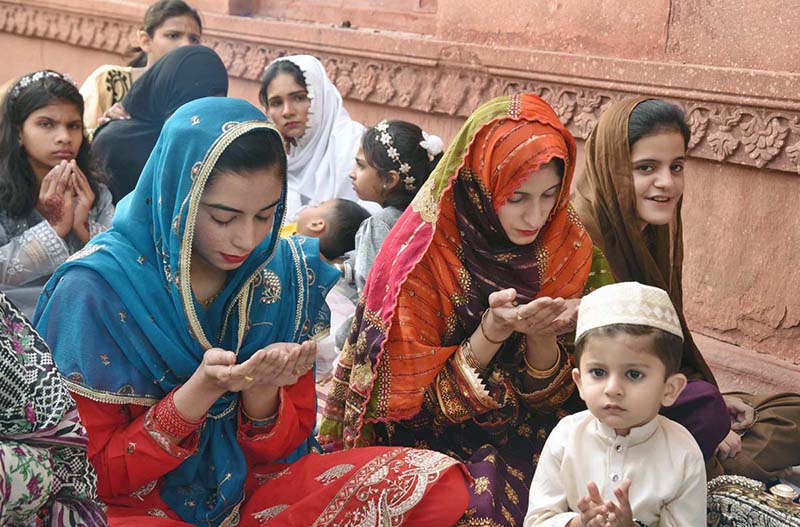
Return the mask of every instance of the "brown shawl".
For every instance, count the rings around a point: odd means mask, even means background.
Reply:
[[[678,202],[675,219],[668,225],[658,226],[650,225],[643,231],[637,214],[632,173],[633,169],[628,141],[628,123],[631,112],[647,98],[631,98],[612,104],[603,114],[585,144],[584,174],[577,182],[573,204],[592,240],[603,251],[616,281],[635,281],[664,289],[668,292],[679,315],[685,336],[683,366],[697,373],[710,382],[715,383],[714,377],[692,338],[683,314],[682,291],[682,273],[683,249],[681,211],[682,199]]]

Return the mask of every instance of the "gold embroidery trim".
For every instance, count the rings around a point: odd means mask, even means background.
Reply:
[[[192,332],[204,349],[210,349],[212,346],[199,321],[193,301],[190,276],[191,256],[197,213],[206,183],[212,171],[222,154],[230,144],[243,135],[254,130],[260,129],[271,130],[278,134],[276,129],[268,123],[261,121],[248,121],[232,127],[223,133],[211,146],[202,162],[199,172],[191,185],[185,230],[181,245],[179,260],[180,290],[185,312]],[[250,285],[254,277],[251,275],[236,298],[236,302],[242,301],[249,293]],[[240,318],[237,335],[242,335],[246,328],[247,320]],[[259,267],[255,274],[260,273],[262,268],[267,264],[274,254],[277,242],[265,265]],[[232,303],[222,326],[226,326]]]
[[[130,404],[149,407],[153,406],[159,402],[160,398],[128,396],[111,392],[87,388],[68,379],[62,376],[62,379],[68,390],[90,400],[103,403],[114,404]]]

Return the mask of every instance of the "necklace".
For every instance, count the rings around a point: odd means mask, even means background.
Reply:
[[[219,297],[222,292],[223,288],[224,290],[224,285],[223,287],[219,289],[216,293],[207,299],[203,300],[198,300],[198,303],[205,309],[206,309]]]

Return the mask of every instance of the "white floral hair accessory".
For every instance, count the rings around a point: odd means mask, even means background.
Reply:
[[[68,76],[51,70],[41,70],[26,75],[20,78],[11,90],[9,97],[12,99],[16,99],[21,93],[24,90],[30,86],[47,78],[56,78],[67,81],[74,86],[76,86],[75,82]]]
[[[431,135],[424,131],[422,132],[423,140],[418,144],[427,151],[429,161],[433,161],[435,157],[443,152],[444,144],[442,139],[436,135]]]
[[[410,171],[411,167],[408,163],[401,160],[399,153],[395,147],[392,135],[388,132],[389,124],[385,119],[375,126],[375,129],[380,132],[377,138],[380,143],[384,145],[388,157],[398,164],[398,170],[404,182],[406,190],[410,191],[414,191],[416,182],[414,177],[410,175]]]

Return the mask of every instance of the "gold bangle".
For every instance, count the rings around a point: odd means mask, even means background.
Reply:
[[[459,353],[465,364],[469,367],[479,372],[484,371],[485,367],[481,366],[479,362],[474,354],[469,338],[464,340],[459,348]]]
[[[251,416],[245,410],[243,405],[241,405],[241,411],[244,417],[256,426],[267,426],[275,422],[278,416],[279,411],[274,412],[273,414],[267,417],[262,419],[258,419]],[[262,424],[255,424],[257,423],[264,423]]]
[[[551,377],[560,369],[561,363],[561,351],[559,347],[557,360],[554,365],[546,370],[540,370],[533,367],[527,360],[527,353],[523,354],[523,360],[525,365],[526,373],[531,377],[537,379],[546,379]]]
[[[482,334],[487,341],[492,344],[503,344],[508,337],[500,340],[494,340],[490,338],[484,328],[484,321],[488,312],[490,311],[488,307],[482,314],[479,326]]]

